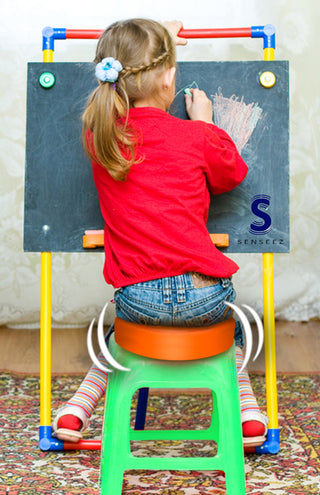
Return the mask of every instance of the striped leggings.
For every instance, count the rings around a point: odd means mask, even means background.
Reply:
[[[100,399],[104,394],[106,390],[107,378],[107,374],[94,365],[92,365],[85,378],[72,398],[67,402],[66,406],[76,406],[82,409],[87,417],[90,418]],[[259,407],[255,398],[251,385],[247,370],[245,368],[240,374],[240,370],[243,363],[243,355],[240,348],[236,346],[236,365],[238,374],[240,398],[241,413],[252,411],[259,411]],[[101,352],[98,357],[99,361],[105,366],[108,366]]]

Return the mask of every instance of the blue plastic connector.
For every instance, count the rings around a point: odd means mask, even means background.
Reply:
[[[54,50],[54,40],[57,39],[66,39],[66,29],[64,28],[58,28],[46,27],[42,30],[43,40],[43,50],[50,49],[50,50]]]
[[[258,454],[276,454],[279,452],[280,448],[280,438],[279,429],[268,429],[267,438],[267,440],[260,446],[255,448],[255,453]]]
[[[259,37],[263,38],[263,48],[275,48],[275,28],[272,24],[268,24],[264,26],[252,26],[251,29],[251,37],[254,38]]]
[[[50,426],[40,426],[39,429],[39,448],[43,451],[59,451],[64,450],[64,442],[56,438],[52,438],[52,427]]]

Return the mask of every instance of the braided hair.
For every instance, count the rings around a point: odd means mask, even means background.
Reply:
[[[120,61],[123,68],[119,73],[117,83],[102,82],[89,98],[87,106],[83,116],[83,140],[85,148],[90,157],[106,168],[112,177],[116,180],[125,180],[130,168],[135,161],[135,147],[137,140],[134,130],[130,128],[127,119],[129,110],[137,99],[158,95],[160,88],[160,75],[168,68],[175,67],[175,44],[169,33],[162,24],[148,19],[131,19],[114,23],[105,30],[98,42],[94,62],[98,63],[106,57],[112,57]],[[88,144],[86,136],[87,128],[93,132],[93,149]]]

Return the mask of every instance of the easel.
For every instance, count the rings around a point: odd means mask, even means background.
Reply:
[[[76,444],[61,441],[52,437],[51,424],[51,252],[41,252],[41,297],[40,320],[40,438],[39,445],[42,450],[54,450],[97,449],[101,448],[101,442],[96,440],[83,440]],[[263,297],[266,387],[267,413],[269,418],[268,435],[266,442],[260,447],[255,448],[255,453],[277,453],[280,447],[279,438],[277,391],[276,378],[275,326],[274,303],[273,253],[262,253],[263,279]],[[264,61],[274,61],[275,39],[275,31],[272,25],[254,26],[249,28],[210,29],[181,30],[179,34],[185,38],[213,38],[240,37],[263,38]],[[63,39],[98,39],[103,31],[99,30],[77,30],[46,27],[43,31],[43,62],[53,63],[54,40]],[[50,78],[43,84],[50,84]],[[266,88],[270,83],[266,80]]]

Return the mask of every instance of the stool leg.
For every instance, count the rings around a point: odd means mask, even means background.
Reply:
[[[238,464],[235,465],[236,469],[231,473],[227,476],[226,474],[226,494],[229,495],[245,495],[246,487],[245,480],[245,476],[243,472],[243,468],[244,467],[240,466],[240,462],[238,459]]]
[[[130,419],[131,397],[127,389],[119,384],[116,376],[117,371],[109,375],[105,403],[105,411],[102,437],[100,478],[99,482],[100,488],[99,495],[121,495],[122,491],[123,477],[126,466],[126,462],[130,453]]]
[[[218,411],[223,412],[223,418],[219,417],[225,426],[219,432],[222,445],[229,444],[227,460],[225,467],[226,489],[227,495],[245,495],[245,473],[244,452],[242,438],[240,403],[238,382],[237,378],[235,360],[235,351],[234,348],[226,352],[230,355],[230,360],[225,370],[224,395],[217,398],[218,404]]]
[[[136,414],[135,425],[135,430],[144,430],[145,424],[146,415],[148,400],[149,390],[150,389],[145,387],[140,389],[139,388],[138,397]]]
[[[227,495],[245,495],[245,491],[246,487],[245,482],[245,469],[243,449],[242,440],[242,436],[239,436],[233,440],[232,449],[229,450],[228,455],[228,464],[225,470],[226,491]],[[233,434],[237,434],[236,430]]]

